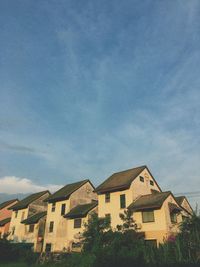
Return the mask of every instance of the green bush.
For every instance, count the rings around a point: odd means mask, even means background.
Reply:
[[[31,244],[19,243],[11,243],[8,241],[4,239],[2,240],[0,240],[0,262],[3,263],[20,262],[24,262],[28,265],[32,265],[36,263],[38,256],[36,253],[33,253]]]

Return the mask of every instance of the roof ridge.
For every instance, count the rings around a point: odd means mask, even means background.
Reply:
[[[146,165],[142,165],[137,167],[131,168],[130,168],[126,170],[116,172],[115,171],[112,175],[116,174],[121,173],[135,169],[144,168],[148,167]]]
[[[95,189],[95,192],[103,192],[107,190],[109,191],[113,189],[114,190],[122,190],[122,188],[125,189],[124,187],[125,187],[129,188],[134,179],[148,166],[144,165],[141,165],[143,166],[140,166],[117,172],[113,173],[103,182]],[[121,175],[123,178],[123,183],[122,180],[120,185],[119,178]],[[115,183],[113,181],[115,180]],[[115,184],[113,185],[112,183],[113,183]]]
[[[140,197],[152,196],[155,196],[161,194],[166,194],[167,193],[172,194],[172,192],[170,191],[166,191],[162,192],[159,192],[155,194],[149,193],[150,194],[140,195]],[[139,199],[139,198],[138,197],[138,199]]]
[[[3,209],[8,206],[12,204],[13,202],[18,201],[19,201],[17,198],[16,199],[12,199],[4,201],[5,202],[0,203],[0,210]],[[14,203],[13,207],[15,205]]]
[[[94,186],[89,179],[83,179],[85,180],[76,181],[78,182],[69,183],[65,185],[55,192],[44,201],[49,202],[55,202],[59,201],[63,199],[68,199],[70,196],[72,194],[77,190],[83,186],[85,184],[89,182],[94,189],[96,188]]]

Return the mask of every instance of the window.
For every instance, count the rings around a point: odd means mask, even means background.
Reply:
[[[15,211],[15,218],[17,218],[18,212],[19,211]]]
[[[47,243],[45,249],[46,252],[51,252],[51,243]]]
[[[61,215],[65,215],[66,204],[62,204],[61,209]]]
[[[80,249],[82,246],[83,245],[79,242],[75,243],[74,241],[72,244],[72,249]]]
[[[142,213],[142,219],[143,223],[150,222],[154,222],[155,221],[154,216],[154,211],[145,211],[143,212]]]
[[[54,212],[55,212],[55,209],[56,203],[52,203],[52,206],[51,211]]]
[[[176,213],[170,213],[171,222],[173,223],[177,223],[177,217]]]
[[[29,232],[32,233],[34,232],[34,224],[30,224],[32,225],[29,225]]]
[[[51,220],[49,227],[49,232],[53,232],[54,224],[53,220],[52,222]]]
[[[15,227],[13,227],[12,230],[12,235],[14,235],[15,231]]]
[[[140,181],[143,182],[144,182],[144,177],[140,176]]]
[[[105,196],[105,201],[106,203],[110,202],[110,193],[106,193]]]
[[[154,181],[150,180],[150,185],[153,186],[154,186]]]
[[[123,209],[121,208],[126,208],[126,196],[127,195],[124,194],[120,195],[120,208]]]
[[[74,219],[74,228],[81,228],[82,219],[80,218],[76,219]]]
[[[22,212],[21,222],[22,221],[23,221],[25,216],[25,212]]]

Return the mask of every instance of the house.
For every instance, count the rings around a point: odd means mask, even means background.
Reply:
[[[43,243],[45,227],[47,211],[41,211],[29,217],[21,222],[21,223],[25,225],[25,230],[26,242],[29,243],[33,243],[34,245],[34,251],[37,252],[42,252],[43,247]]]
[[[71,211],[71,210],[79,205],[88,204],[92,202],[92,200],[96,200],[96,194],[92,191],[94,191],[94,187],[90,181],[91,180],[84,180],[72,184],[68,184],[53,194],[46,200],[48,203],[46,224],[44,242],[44,246],[43,250],[47,252],[65,251],[69,251],[72,243],[73,243],[73,230],[71,233],[72,228],[78,228],[82,228],[82,226],[80,227],[80,220],[75,220],[73,227],[71,226],[72,220],[64,217]]]
[[[125,209],[131,209],[136,226],[138,232],[143,232],[146,241],[157,245],[163,242],[172,236],[176,235],[179,231],[179,226],[183,219],[184,213],[191,214],[192,210],[186,198],[182,199],[178,199],[169,191],[163,193],[161,189],[153,176],[147,166],[141,166],[135,168],[119,172],[113,174],[100,185],[96,189],[95,191],[98,195],[98,213],[99,217],[109,217],[111,221],[111,226],[115,231],[118,225],[122,225],[122,221],[119,215],[124,212]]]
[[[82,239],[82,234],[85,228],[85,224],[87,224],[90,216],[92,212],[98,213],[98,202],[94,200],[92,202],[85,204],[81,204],[76,206],[69,211],[64,217],[64,218],[68,219],[68,239],[70,240],[69,249],[69,250],[74,252],[78,252],[80,251],[82,247],[81,243]]]
[[[103,217],[108,216],[110,217],[111,223],[112,228],[116,229],[117,225],[121,225],[122,223],[119,214],[123,212],[128,206],[132,204],[132,202],[141,196],[151,194],[153,189],[156,192],[161,192],[160,188],[153,176],[147,167],[148,166],[142,166],[119,172],[113,174],[100,185],[96,189],[95,191],[98,195],[98,211],[99,217]]]
[[[186,217],[187,218],[191,216],[194,212],[189,202],[185,196],[180,196],[175,198],[177,202],[182,209],[182,218],[184,221]]]
[[[136,223],[136,228],[138,232],[143,232],[145,236],[145,240],[149,242],[154,243],[158,245],[163,242],[176,235],[179,231],[179,225],[182,221],[182,209],[177,202],[176,199],[170,191],[165,192],[158,192],[151,194],[141,196],[134,201],[128,208],[133,212],[133,218]]]
[[[9,232],[9,228],[11,219],[12,211],[8,209],[10,208],[18,202],[18,199],[13,199],[4,202],[0,204],[0,238],[2,238],[8,234]]]
[[[35,193],[23,199],[10,208],[12,210],[12,214],[9,231],[10,233],[8,239],[13,241],[14,242],[28,242],[34,244],[35,240],[33,239],[31,240],[27,235],[26,226],[27,225],[21,222],[28,218],[40,212],[46,211],[47,207],[47,203],[43,200],[45,200],[50,196],[50,192],[47,190],[41,192]]]

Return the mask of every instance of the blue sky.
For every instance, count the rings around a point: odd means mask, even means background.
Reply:
[[[19,182],[23,179],[35,186],[61,185],[86,178],[90,178],[96,186],[114,172],[146,164],[150,169],[164,191],[170,189],[174,192],[200,191],[199,166],[200,152],[200,77],[199,73],[200,61],[200,2],[195,0],[165,1],[92,1],[67,1],[9,0],[0,2],[0,148],[0,184],[11,177]],[[200,201],[197,197],[194,201]]]

